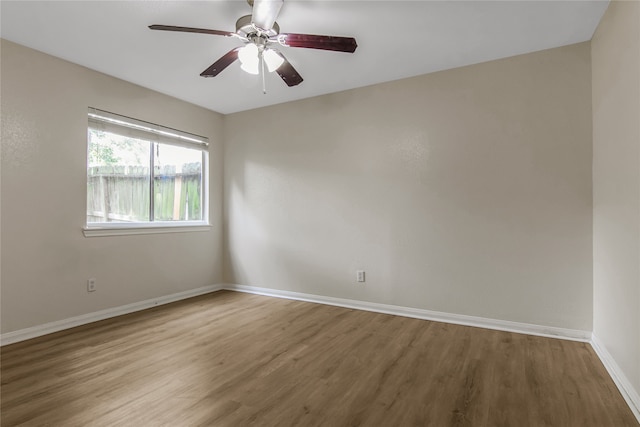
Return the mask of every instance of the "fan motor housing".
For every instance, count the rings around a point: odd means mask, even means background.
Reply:
[[[280,31],[279,25],[276,22],[271,29],[267,31],[257,29],[252,23],[252,15],[246,15],[239,18],[236,23],[236,33],[244,37],[251,39],[255,35],[264,35],[268,38],[273,37],[278,35]]]

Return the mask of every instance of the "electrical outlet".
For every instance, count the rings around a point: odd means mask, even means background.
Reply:
[[[365,271],[361,270],[358,270],[356,280],[359,282],[365,282]]]
[[[87,280],[87,292],[92,292],[96,291],[96,280],[95,278],[91,278]]]

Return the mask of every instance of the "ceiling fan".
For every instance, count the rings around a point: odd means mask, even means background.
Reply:
[[[270,72],[275,71],[289,87],[296,86],[304,80],[282,53],[271,46],[278,45],[288,47],[308,48],[353,53],[357,47],[356,39],[349,37],[287,33],[280,33],[279,25],[275,22],[283,4],[284,0],[246,0],[253,7],[252,15],[243,16],[236,21],[236,32],[230,32],[208,29],[162,25],[149,25],[150,29],[157,30],[198,33],[238,38],[246,44],[244,46],[233,48],[200,74],[203,77],[214,77],[235,61],[239,59],[243,70],[251,74],[262,74],[263,91],[265,94],[265,67]]]

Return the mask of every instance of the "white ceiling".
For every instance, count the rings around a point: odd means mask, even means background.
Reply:
[[[1,37],[6,39],[221,113],[230,113],[338,91],[589,40],[608,5],[608,1],[366,1],[286,0],[278,19],[282,32],[350,36],[356,37],[359,47],[354,54],[287,47],[280,49],[305,80],[299,86],[288,88],[274,72],[267,76],[267,95],[262,94],[258,77],[243,73],[237,61],[215,78],[203,78],[198,75],[226,52],[242,43],[227,37],[148,30],[147,25],[160,24],[234,31],[237,18],[252,12],[245,0],[221,1],[3,1],[1,5]]]

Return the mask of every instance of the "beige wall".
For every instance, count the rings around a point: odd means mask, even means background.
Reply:
[[[594,334],[606,348],[636,391],[640,394],[640,3],[612,1],[592,40],[593,104],[593,186],[594,224],[593,228],[594,252]]]
[[[584,43],[227,116],[225,120],[225,181],[226,244],[225,279],[235,283],[536,324],[590,331],[592,326],[591,76],[589,43]],[[355,283],[355,270],[367,270],[366,284]]]
[[[2,246],[1,320],[3,333],[191,289],[219,282],[222,276],[221,204],[222,200],[222,116],[212,112],[6,41],[2,41],[1,63],[2,151]],[[131,236],[85,238],[81,231],[85,222],[87,106],[106,110],[206,136],[211,140],[210,169],[210,217],[213,228],[208,232]],[[97,277],[98,292],[86,293],[86,279]]]
[[[2,51],[2,333],[215,283],[222,279],[221,205],[222,140],[225,141],[227,240],[225,279],[230,282],[573,329],[592,330],[591,222],[591,84],[589,43],[584,43],[257,110],[225,117],[3,40]],[[96,238],[84,238],[86,114],[87,105],[209,136],[212,140],[211,169],[211,232]],[[93,295],[85,291],[87,277],[97,277],[99,290]],[[354,282],[356,269],[368,272],[365,285]]]

